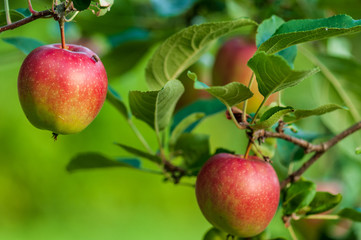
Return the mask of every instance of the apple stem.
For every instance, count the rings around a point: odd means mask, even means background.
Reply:
[[[33,14],[37,14],[38,12],[33,9],[32,5],[31,0],[28,0],[28,5],[29,11]]]
[[[63,17],[62,16],[59,20],[60,31],[61,35],[61,45],[64,50],[66,48],[65,43],[65,39],[64,26],[65,18]]]
[[[292,226],[293,225],[289,225],[287,228],[290,234],[292,239],[294,240],[298,240],[297,236],[296,235]]]
[[[246,114],[248,99],[246,99],[243,104],[243,119],[242,117],[243,122],[246,122]],[[253,81],[255,75],[253,71],[251,77],[252,78],[250,78],[248,86],[249,90],[251,88]]]
[[[8,0],[4,0],[4,7],[5,11],[6,19],[7,24],[10,25],[12,23],[10,15],[9,3]]]
[[[244,153],[244,158],[247,159],[251,149],[252,145],[252,141],[250,140],[249,140],[246,150],[245,155]]]
[[[308,219],[316,219],[331,220],[336,220],[340,219],[340,216],[336,215],[311,215],[303,218]]]
[[[256,111],[254,116],[251,122],[252,125],[254,123],[259,112],[262,107],[268,98],[268,95],[266,98],[265,96],[263,100]]]

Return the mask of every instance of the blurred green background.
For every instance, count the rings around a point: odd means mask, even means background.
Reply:
[[[81,152],[99,152],[109,157],[130,156],[112,143],[117,142],[143,148],[125,121],[107,101],[98,116],[85,131],[75,135],[59,136],[58,141],[53,141],[49,132],[34,128],[27,120],[19,104],[17,93],[17,74],[25,55],[12,46],[0,41],[0,202],[0,239],[10,240],[47,239],[152,239],[156,240],[167,239],[200,239],[211,226],[204,218],[198,208],[193,187],[163,183],[161,176],[119,168],[83,171],[68,173],[65,168],[71,158]],[[66,25],[67,43],[79,43],[90,47],[101,57],[108,72],[109,84],[119,92],[127,103],[128,90],[148,90],[143,76],[146,63],[158,43],[174,32],[191,24],[247,16],[259,22],[275,13],[284,19],[324,17],[339,13],[348,13],[355,19],[361,19],[360,4],[357,0],[337,1],[307,0],[291,1],[228,1],[216,0],[162,1],[129,0],[115,2],[110,12],[99,18],[88,11],[80,13],[75,22]],[[340,146],[332,150],[307,172],[306,176],[320,183],[328,182],[328,186],[344,193],[343,206],[360,206],[361,161],[359,156],[352,154],[354,149],[348,150]],[[346,75],[341,68],[337,73],[349,82],[343,85],[352,97],[356,107],[359,111],[361,96],[358,91],[361,85],[357,59],[361,60],[360,34],[308,46],[323,52],[351,61],[356,64]],[[283,102],[298,108],[313,108],[331,101],[337,101],[337,96],[331,90],[326,94],[317,89],[325,89],[325,79],[320,74],[283,93]],[[210,134],[212,150],[222,146],[242,154],[244,147],[244,135],[234,133],[235,126],[220,113],[205,120],[196,128],[197,132]],[[1,38],[20,36],[33,38],[48,44],[60,41],[57,22],[47,19],[41,19],[14,30],[1,33]],[[361,239],[361,227],[355,223],[352,228],[348,222],[343,232],[337,230],[333,225],[322,225],[317,229],[307,223],[299,223],[296,232],[307,239]],[[323,118],[314,117],[299,124],[304,130],[329,136],[338,130],[330,122],[338,122],[339,131],[351,125],[351,121],[339,121],[339,112]],[[282,236],[288,238],[288,234],[283,226],[279,212],[271,224],[270,229],[273,237]],[[154,133],[143,122],[134,121],[154,149],[156,145]],[[204,72],[211,72],[212,58],[221,41],[218,41],[200,64]],[[301,52],[296,60],[295,69],[308,69],[313,65]],[[45,10],[51,5],[51,1],[33,1],[33,7],[37,10]],[[26,1],[10,0],[10,8],[15,9],[28,7]],[[276,153],[275,167],[282,178],[288,170],[280,164]],[[244,34],[251,34],[249,28]],[[339,65],[330,60],[330,64]]]

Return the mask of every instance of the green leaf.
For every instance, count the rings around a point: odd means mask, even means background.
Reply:
[[[297,120],[311,116],[320,115],[321,115],[340,109],[348,109],[346,108],[336,104],[327,104],[311,110],[295,110],[294,113],[295,117],[294,120]]]
[[[185,70],[200,58],[200,57],[211,43],[221,37],[239,29],[245,26],[252,25],[256,26],[257,23],[249,19],[242,18],[237,20],[211,23],[206,23],[199,25],[194,25],[184,29],[181,31],[171,36],[165,41],[162,44],[156,51],[148,63],[146,70],[146,81],[151,89],[159,89],[168,81],[176,78]]]
[[[291,87],[297,84],[306,78],[318,72],[320,70],[317,68],[307,71],[298,71],[292,70],[286,61],[282,57],[274,55],[267,54],[264,52],[258,52],[249,60],[248,65],[255,73],[259,91],[265,98],[272,94],[285,88]]]
[[[207,117],[220,112],[225,111],[226,111],[226,106],[217,99],[200,99],[182,109],[175,114],[171,128],[172,132],[176,126],[184,119],[189,115],[190,115],[197,112],[201,112],[205,114],[205,117]],[[200,121],[196,121],[196,122],[188,127],[185,131],[186,132],[190,132],[198,125]]]
[[[10,8],[9,14],[10,12],[10,17],[12,22],[15,22],[20,20],[26,17],[21,13],[18,11],[11,9]],[[0,13],[0,26],[3,26],[7,25],[6,16],[5,10],[1,10]]]
[[[140,162],[138,165],[139,160],[135,159],[129,159],[126,161],[115,161],[104,156],[98,153],[94,153],[90,152],[88,153],[82,153],[72,158],[71,160],[66,167],[69,172],[72,172],[76,170],[87,169],[100,168],[115,167],[119,167],[140,168],[135,166],[140,166]]]
[[[13,37],[11,38],[2,38],[3,41],[12,45],[13,45],[21,51],[26,54],[28,54],[33,50],[36,48],[41,46],[45,44],[35,39],[22,37]]]
[[[73,3],[75,8],[77,9],[75,10],[81,11],[85,10],[90,6],[91,2],[91,0],[72,0]]]
[[[279,121],[281,117],[288,113],[292,112],[295,110],[291,107],[283,107],[275,106],[277,107],[273,107],[265,112],[262,116],[259,122],[251,126],[251,128],[256,130],[260,129],[264,129],[272,127],[275,124]]]
[[[153,162],[158,164],[161,163],[161,159],[158,156],[150,154],[146,152],[140,150],[133,147],[118,143],[115,144],[128,152],[137,156],[140,157],[147,159]]]
[[[358,210],[349,208],[344,208],[346,209],[342,209],[337,215],[339,215],[341,217],[349,219],[353,221],[360,222],[361,222],[361,212],[358,208]]]
[[[174,151],[179,153],[184,159],[184,163],[187,169],[199,168],[207,161],[210,156],[209,135],[188,133],[183,133],[178,139],[174,147]]]
[[[108,89],[106,99],[109,102],[127,119],[129,119],[131,115],[130,114],[128,111],[126,106],[122,100],[119,94],[109,85],[108,84]]]
[[[299,180],[291,185],[290,187],[286,189],[285,198],[284,202],[283,203],[283,210],[285,215],[290,215],[307,206],[311,203],[314,198],[316,194],[316,186],[313,182],[301,180]]]
[[[273,35],[273,36],[266,41],[259,47],[258,51],[264,51],[269,54],[275,53],[290,46],[306,42],[318,40],[338,36],[355,33],[361,31],[361,20],[353,20],[350,16],[346,15],[338,15],[333,17],[318,19],[310,19],[292,20],[285,23],[281,25]]]
[[[176,104],[183,92],[184,88],[181,82],[177,80],[170,80],[160,91],[147,91],[149,92],[131,91],[129,94],[129,101],[130,107],[134,116],[141,120],[145,122],[154,129],[160,131],[167,127],[172,115]]]
[[[196,112],[198,113],[193,113],[188,116],[181,121],[174,129],[171,134],[171,136],[169,140],[169,145],[174,145],[181,134],[185,132],[190,126],[204,117],[205,115],[204,113],[200,113]]]
[[[257,30],[256,39],[256,44],[258,48],[262,43],[263,43],[268,40],[285,21],[281,18],[277,16],[274,15],[269,18],[265,20],[258,26]],[[291,67],[293,67],[293,63],[297,54],[297,48],[296,46],[292,46],[288,48],[283,50],[276,54],[282,56],[288,63]]]
[[[329,210],[333,208],[338,205],[341,201],[342,199],[342,195],[340,194],[334,195],[330,193],[326,192],[317,192],[314,198],[310,204],[309,205],[310,209],[306,214],[308,215],[321,213]]]
[[[188,77],[195,81],[194,86],[197,89],[206,91],[218,99],[227,106],[231,107],[247,99],[252,97],[253,95],[249,88],[238,82],[232,82],[224,86],[214,86],[210,87],[205,84],[197,80],[197,77],[195,73],[189,72],[188,73]]]

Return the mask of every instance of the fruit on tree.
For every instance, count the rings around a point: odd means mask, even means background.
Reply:
[[[249,82],[252,75],[252,71],[247,65],[248,60],[253,56],[257,49],[256,45],[252,41],[252,43],[243,38],[239,37],[234,37],[225,42],[220,48],[217,53],[213,67],[212,72],[212,85],[224,85],[231,82],[239,82],[247,86]],[[263,100],[263,96],[261,94],[258,90],[257,80],[256,82],[255,78],[250,89],[254,94],[252,98],[248,99],[247,108],[246,112],[249,113],[255,112]],[[277,94],[272,94],[268,99],[265,104],[268,105],[273,101],[277,100]],[[242,110],[243,106],[243,102],[239,106]]]
[[[250,156],[246,159],[240,156],[225,153],[221,153],[213,156],[204,164],[197,178],[196,185],[196,195],[199,207],[207,220],[215,227],[223,231],[239,237],[249,237],[254,236],[262,232],[270,222],[274,215],[277,209],[279,201],[280,187],[278,178],[272,166],[268,163],[255,156]]]
[[[108,80],[104,66],[97,55],[86,47],[68,44],[63,50],[60,44],[43,45],[35,49],[26,57],[20,69],[18,80],[18,92],[21,105],[24,112],[28,119],[35,127],[52,131],[57,137],[57,134],[68,134],[77,133],[81,131],[90,124],[99,112],[106,98]]]

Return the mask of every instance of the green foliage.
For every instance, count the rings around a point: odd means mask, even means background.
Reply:
[[[360,222],[361,222],[361,211],[359,210],[348,208],[344,208],[346,209],[343,209],[337,214],[341,217],[349,219],[353,221]]]
[[[191,79],[195,81],[194,86],[197,89],[204,90],[206,91],[218,99],[228,107],[231,107],[247,99],[252,97],[253,95],[249,88],[238,82],[233,82],[228,84],[224,86],[216,86],[210,87],[203,83],[198,81],[195,73],[188,72],[188,75]]]
[[[33,50],[36,48],[41,46],[45,44],[33,38],[19,37],[13,37],[11,38],[2,38],[3,41],[10,44],[14,46],[25,54],[27,55],[28,54]]]
[[[138,91],[131,91],[129,94],[129,101],[131,110],[134,116],[141,120],[145,122],[151,127],[156,130],[161,131],[167,127],[172,116],[175,106],[177,102],[184,90],[184,88],[181,82],[177,80],[170,80],[161,90],[155,91],[142,92]]]
[[[197,112],[189,115],[176,125],[171,134],[169,141],[169,145],[172,146],[173,146],[181,135],[183,133],[192,125],[196,122],[200,120],[206,116],[204,115],[206,114]]]
[[[86,9],[90,6],[91,2],[91,0],[72,0],[73,3],[75,8],[79,11],[82,11]]]
[[[116,143],[116,145],[127,151],[127,152],[139,157],[144,158],[158,164],[162,163],[161,162],[161,160],[158,156],[150,154],[146,152],[140,150],[133,147],[118,143]]]
[[[266,54],[265,52],[258,52],[249,60],[248,65],[255,73],[259,91],[266,98],[271,94],[286,88],[294,86],[306,78],[311,76],[319,71],[318,67],[308,71],[298,71],[292,70],[286,61],[282,57],[270,54]]]
[[[78,170],[85,169],[101,168],[114,167],[121,167],[136,168],[136,169],[140,168],[140,162],[139,160],[134,158],[130,158],[125,161],[125,158],[121,161],[115,161],[108,158],[98,153],[82,153],[72,158],[70,162],[68,163],[67,168],[68,171],[71,172]]]
[[[334,195],[330,193],[326,192],[317,192],[314,198],[310,204],[309,205],[309,210],[305,213],[308,215],[320,213],[327,211],[333,208],[338,205],[341,201],[342,199],[342,195],[340,194]]]
[[[293,115],[295,116],[290,116],[288,120],[289,121],[296,121],[300,119],[305,118],[312,116],[317,116],[325,114],[339,109],[347,109],[347,108],[340,106],[336,104],[326,104],[311,110],[300,110],[298,109],[294,110]]]
[[[274,15],[269,18],[265,20],[261,23],[257,29],[256,40],[256,44],[258,48],[262,43],[263,43],[268,40],[285,21],[281,18],[277,16]],[[288,48],[283,50],[282,50],[278,53],[277,54],[281,56],[287,61],[290,66],[293,66],[293,63],[297,54],[297,48],[296,46],[292,46]]]
[[[202,165],[207,161],[210,156],[210,152],[209,135],[201,134],[187,133],[183,133],[177,140],[174,147],[174,152],[178,154],[183,157],[186,169],[195,170],[193,169],[199,170]]]
[[[146,70],[146,81],[151,89],[158,89],[162,87],[170,80],[175,79],[185,70],[200,58],[200,57],[205,51],[209,45],[219,38],[239,29],[245,26],[253,25],[254,27],[257,23],[249,19],[239,19],[237,20],[222,22],[206,23],[189,27],[182,30],[165,40],[157,50],[149,61]]]
[[[264,51],[269,54],[275,53],[290,46],[310,41],[314,41],[332,37],[337,36],[355,33],[361,31],[361,22],[353,20],[350,16],[344,15],[338,15],[332,17],[320,19],[308,19],[292,20],[285,23],[281,25],[273,35],[259,47],[258,51]]]
[[[201,99],[196,101],[188,106],[182,109],[174,115],[173,122],[171,126],[171,131],[182,121],[189,115],[193,114],[194,113],[201,112],[205,114],[205,117],[209,117],[213,115],[222,111],[226,111],[226,109],[225,105],[218,100],[216,99]],[[201,121],[197,121],[186,129],[185,132],[189,132],[193,130],[199,123]]]
[[[301,180],[299,180],[286,189],[283,204],[282,204],[284,215],[290,215],[306,207],[311,203],[314,198],[316,194],[316,186],[313,182]]]
[[[278,122],[280,118],[286,114],[294,111],[295,110],[291,107],[282,107],[276,106],[266,111],[261,117],[260,122],[257,123],[251,126],[251,128],[256,130],[260,129],[264,129],[272,127],[272,126]]]
[[[106,100],[112,104],[126,119],[130,118],[131,116],[127,109],[126,105],[125,105],[120,96],[111,86],[108,86],[108,88]]]
[[[9,11],[10,17],[13,23],[24,18],[26,17],[20,12],[16,10],[10,9]],[[1,10],[0,13],[0,26],[4,26],[7,25],[6,16],[5,10]]]

